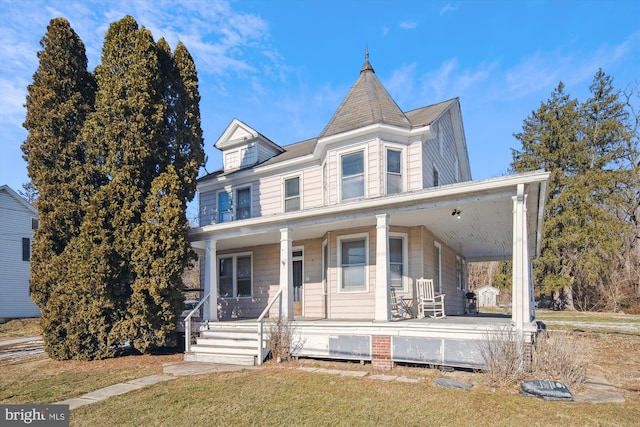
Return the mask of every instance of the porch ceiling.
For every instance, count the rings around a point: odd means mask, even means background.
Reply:
[[[513,245],[513,198],[516,194],[518,184],[524,184],[527,198],[527,215],[529,254],[533,256],[537,255],[548,175],[544,171],[485,180],[461,183],[413,192],[296,212],[212,225],[193,229],[189,235],[194,246],[203,248],[207,239],[217,240],[217,250],[249,247],[280,242],[280,228],[291,228],[294,242],[301,240],[325,237],[328,231],[376,226],[376,215],[388,213],[390,226],[423,226],[432,232],[440,242],[450,247],[470,261],[507,259],[511,257]],[[460,218],[452,214],[455,210],[460,212]]]

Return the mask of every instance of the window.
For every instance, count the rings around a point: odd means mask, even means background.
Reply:
[[[390,275],[390,284],[392,288],[400,289],[404,288],[403,278],[404,274],[404,258],[403,253],[404,239],[400,238],[389,238],[389,253]]]
[[[232,210],[231,197],[229,193],[224,191],[218,193],[218,222],[220,223],[232,221],[233,217],[232,216]]]
[[[240,163],[241,167],[249,166],[255,164],[257,161],[257,150],[255,144],[251,143],[248,147],[244,147],[240,149]]]
[[[402,182],[402,168],[401,151],[392,149],[387,149],[387,183],[386,181],[387,189],[387,194],[394,194],[402,192],[403,183]]]
[[[30,261],[31,247],[31,242],[30,238],[22,238],[22,260],[25,261]]]
[[[338,239],[338,248],[339,252],[338,256],[340,277],[340,289],[344,291],[362,291],[367,289],[367,260],[368,254],[367,245],[368,239],[366,235],[360,235],[356,236],[345,236]]]
[[[301,209],[300,190],[300,177],[295,177],[293,178],[285,179],[284,184],[284,208],[285,212],[289,212],[296,211]]]
[[[433,172],[433,186],[435,187],[439,186],[439,174],[438,170],[434,167]]]
[[[244,188],[236,191],[237,204],[236,211],[236,219],[240,220],[245,219],[251,218],[251,195],[250,188]]]
[[[39,227],[39,220],[36,218],[31,218],[31,229],[33,230],[37,230]]]
[[[434,288],[438,293],[442,293],[441,274],[441,246],[438,242],[434,242]]]
[[[252,297],[252,258],[250,254],[244,255],[236,255],[223,257],[219,258],[219,269],[218,273],[219,293],[221,298],[244,297]]]
[[[341,158],[342,186],[341,198],[344,200],[362,197],[364,196],[364,152],[362,151],[357,152],[344,155]]]
[[[461,290],[465,289],[464,278],[464,262],[461,257],[457,256],[456,257],[456,271],[457,285],[457,289]]]

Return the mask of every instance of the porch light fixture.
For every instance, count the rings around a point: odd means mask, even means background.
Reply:
[[[451,215],[456,217],[457,219],[461,219],[461,211],[457,209],[455,209],[453,210]]]

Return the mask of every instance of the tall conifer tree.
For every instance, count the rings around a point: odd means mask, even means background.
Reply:
[[[614,256],[621,251],[623,225],[615,211],[620,203],[619,190],[629,178],[628,171],[620,166],[628,133],[625,127],[624,108],[612,86],[610,78],[599,69],[590,88],[593,97],[581,104],[564,94],[562,82],[547,102],[524,121],[523,132],[514,135],[522,144],[522,150],[513,150],[512,168],[519,172],[544,169],[551,173],[548,201],[546,206],[544,232],[541,255],[535,266],[536,279],[544,292],[554,292],[559,299],[563,290],[562,301],[569,308],[589,309],[602,307],[601,297],[603,289],[610,285],[608,273]]]
[[[191,57],[181,43],[173,56],[165,41],[155,43],[150,32],[127,16],[111,25],[105,37],[101,64],[95,69],[95,81],[87,71],[82,43],[63,20],[54,20],[43,42],[41,65],[30,88],[29,111],[25,127],[31,132],[24,148],[34,184],[40,193],[45,222],[41,242],[44,253],[35,264],[35,298],[43,309],[43,332],[48,355],[58,359],[94,359],[117,356],[119,345],[129,340],[137,350],[146,351],[167,343],[182,307],[182,286],[181,273],[193,255],[187,239],[186,202],[194,197],[196,177],[204,156],[198,102],[197,78]]]
[[[26,104],[27,113],[24,125],[29,134],[22,147],[33,189],[40,195],[34,204],[39,214],[40,227],[35,231],[31,259],[31,296],[40,307],[44,308],[51,294],[67,273],[50,267],[54,259],[62,253],[71,239],[79,233],[87,202],[96,189],[95,172],[92,162],[88,161],[86,144],[79,136],[86,118],[93,108],[95,92],[95,82],[92,74],[87,71],[87,60],[84,45],[65,18],[57,18],[50,21],[45,35],[40,43],[43,50],[38,53],[39,66],[28,89]]]

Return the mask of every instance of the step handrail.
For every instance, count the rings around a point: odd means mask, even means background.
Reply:
[[[266,354],[263,349],[264,341],[263,335],[264,323],[264,319],[275,302],[277,300],[280,298],[279,317],[282,315],[282,302],[281,297],[283,290],[279,288],[279,290],[266,307],[261,314],[257,320],[258,324],[258,351],[257,364],[261,365],[263,361]]]
[[[185,353],[190,352],[191,342],[191,318],[194,314],[210,297],[211,293],[206,294],[194,308],[184,319],[185,335]]]

